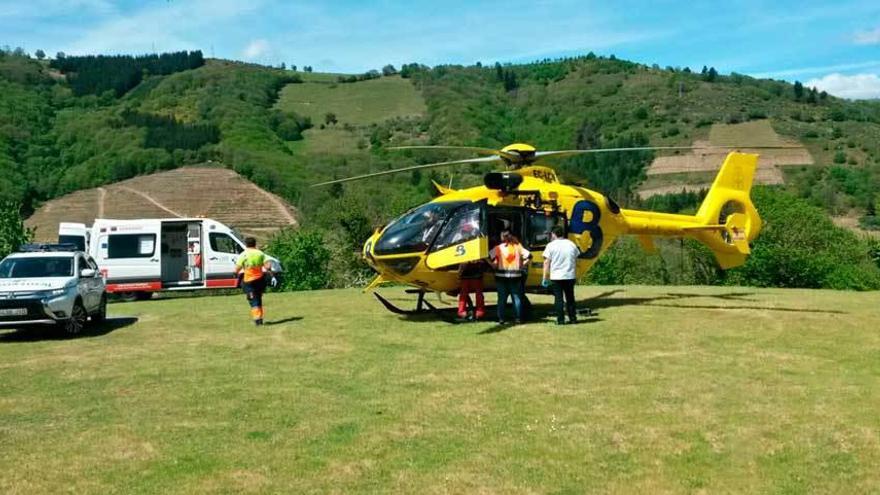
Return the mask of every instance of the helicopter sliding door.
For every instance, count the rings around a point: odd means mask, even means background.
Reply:
[[[484,226],[486,222],[486,205],[485,200],[477,203],[466,204],[452,212],[434,241],[426,260],[426,266],[430,269],[438,269],[487,258],[488,254],[488,238]]]

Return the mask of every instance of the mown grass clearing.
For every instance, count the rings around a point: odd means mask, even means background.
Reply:
[[[322,129],[314,128],[304,131],[304,140],[289,142],[288,146],[296,155],[311,156],[341,155],[343,158],[352,155],[363,155],[368,144],[367,138],[356,131],[349,131],[339,127]]]
[[[876,293],[676,287],[580,287],[578,295],[599,312],[597,319],[574,326],[556,327],[548,321],[503,328],[489,322],[455,325],[430,317],[404,318],[385,312],[371,297],[354,290],[267,295],[267,318],[276,323],[257,330],[250,325],[243,296],[170,299],[111,305],[112,323],[90,336],[62,341],[31,332],[0,333],[0,493],[390,492],[625,492],[818,492],[867,493],[880,489],[880,316]],[[402,307],[411,298],[395,288],[381,292]],[[547,311],[548,297],[533,297],[539,313]]]
[[[324,123],[327,112],[335,114],[340,126],[344,124],[363,125],[380,122],[390,118],[422,115],[426,110],[424,100],[409,80],[393,76],[358,82],[334,84],[308,82],[288,85],[282,89],[277,107],[283,110],[288,110],[310,117],[315,126]]]

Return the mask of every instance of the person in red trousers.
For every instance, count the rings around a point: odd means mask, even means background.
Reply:
[[[474,319],[479,320],[485,316],[485,305],[483,291],[483,275],[488,266],[485,260],[479,260],[460,264],[458,273],[460,282],[460,286],[458,300],[458,318],[465,319],[468,315],[468,308],[471,304],[470,299],[470,293],[474,293],[476,305],[474,315]]]

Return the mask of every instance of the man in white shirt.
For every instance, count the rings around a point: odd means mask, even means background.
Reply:
[[[555,310],[557,318],[557,325],[565,325],[565,313],[567,312],[570,323],[576,323],[577,319],[574,295],[574,287],[576,280],[576,265],[580,252],[576,244],[565,237],[563,227],[554,227],[551,232],[551,241],[546,247],[543,253],[543,285],[552,284],[555,298]]]

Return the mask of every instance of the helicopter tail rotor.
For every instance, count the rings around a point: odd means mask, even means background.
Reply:
[[[749,242],[756,238],[761,229],[762,222],[750,196],[755,171],[757,167],[758,155],[746,153],[729,153],[723,165],[696,215],[702,226],[690,229],[698,231],[696,237],[710,247],[722,268],[731,268],[743,264],[750,253]]]

